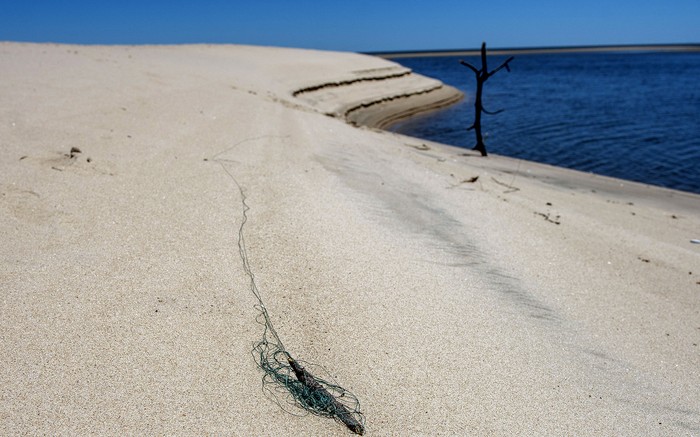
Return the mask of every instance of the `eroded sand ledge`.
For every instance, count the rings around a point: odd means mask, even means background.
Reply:
[[[247,193],[251,209],[246,230],[250,261],[278,331],[293,354],[324,366],[362,401],[369,435],[691,435],[700,433],[700,246],[689,243],[700,231],[700,197],[496,156],[482,159],[459,149],[345,123],[347,110],[366,104],[355,122],[380,125],[408,110],[406,102],[431,96],[435,81],[421,79],[384,60],[353,54],[238,46],[96,47],[0,43],[0,263],[0,434],[130,434],[341,435],[348,432],[332,420],[288,415],[264,396],[250,348],[262,334],[235,244],[242,205],[236,186],[212,157],[220,157]],[[433,103],[458,95],[440,87],[429,99]],[[399,105],[389,97],[414,93]]]

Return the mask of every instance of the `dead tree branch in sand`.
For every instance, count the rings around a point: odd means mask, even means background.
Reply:
[[[496,115],[504,110],[500,110],[493,112],[488,111],[483,107],[482,98],[483,84],[493,75],[503,68],[510,72],[509,64],[515,57],[510,57],[497,68],[488,72],[486,53],[486,43],[484,42],[481,47],[481,70],[460,59],[460,63],[473,71],[476,75],[477,87],[475,102],[475,116],[474,123],[467,130],[475,130],[477,142],[473,149],[479,151],[483,157],[488,155],[483,140],[481,128],[481,112],[491,115]]]

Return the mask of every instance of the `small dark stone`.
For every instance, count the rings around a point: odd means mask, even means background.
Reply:
[[[82,152],[79,148],[75,147],[71,147],[69,154],[67,155],[66,156],[72,159],[73,157],[74,159],[76,155],[82,153]]]

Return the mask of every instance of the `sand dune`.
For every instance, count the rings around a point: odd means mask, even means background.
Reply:
[[[250,208],[244,229],[250,265],[277,332],[292,355],[324,367],[337,382],[359,397],[366,420],[366,435],[698,435],[700,429],[700,246],[689,241],[700,237],[700,196],[494,156],[482,158],[464,150],[347,123],[345,116],[354,107],[354,124],[383,125],[401,116],[459,99],[458,92],[404,70],[387,60],[356,54],[242,46],[163,46],[111,47],[1,43],[0,48],[0,293],[0,434],[223,435],[350,435],[349,431],[332,419],[288,414],[266,395],[251,350],[263,331],[236,244],[243,211],[240,184]]]

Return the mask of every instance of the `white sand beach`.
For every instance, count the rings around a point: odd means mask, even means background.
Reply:
[[[397,119],[459,100],[460,92],[384,59],[357,54],[246,46],[86,46],[0,42],[0,435],[352,435],[342,424],[331,419],[285,411],[262,390],[262,375],[250,351],[263,331],[239,253],[238,234],[244,212],[239,184],[250,208],[244,230],[249,262],[275,328],[292,356],[319,365],[360,400],[367,435],[595,435],[700,435],[700,243],[700,196],[496,156],[480,157],[470,151],[378,130]]]

